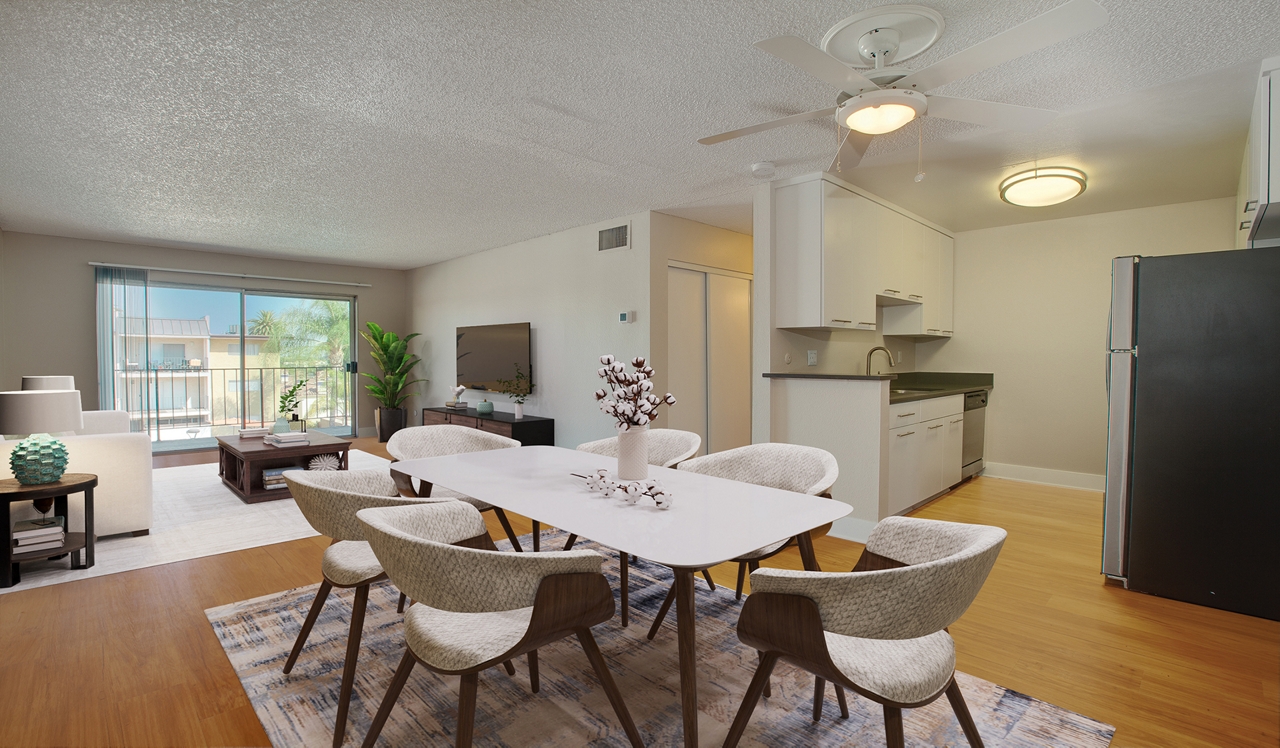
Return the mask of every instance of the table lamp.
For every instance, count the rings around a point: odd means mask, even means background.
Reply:
[[[67,452],[64,444],[48,435],[52,432],[71,431],[83,428],[79,391],[74,390],[27,389],[19,391],[0,392],[0,434],[28,434],[13,449],[10,456],[10,467],[16,479],[23,485],[37,485],[57,482],[66,470]]]

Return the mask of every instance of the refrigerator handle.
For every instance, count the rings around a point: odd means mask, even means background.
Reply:
[[[1130,351],[1117,351],[1110,354],[1109,378],[1111,385],[1109,392],[1107,455],[1105,487],[1102,573],[1110,577],[1127,578],[1130,485],[1131,475],[1132,423],[1134,356]]]

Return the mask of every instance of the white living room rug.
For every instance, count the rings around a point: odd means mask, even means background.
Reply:
[[[247,505],[221,483],[217,463],[153,469],[153,521],[150,535],[138,537],[127,535],[98,538],[95,547],[95,566],[89,569],[70,570],[68,558],[22,563],[21,581],[12,587],[0,590],[0,594],[122,572],[283,542],[317,535],[291,498]],[[387,468],[390,461],[355,449],[349,451],[350,470]]]

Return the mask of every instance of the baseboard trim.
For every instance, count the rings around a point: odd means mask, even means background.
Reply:
[[[846,516],[835,521],[828,534],[835,537],[865,544],[871,532],[877,524],[876,522]]]
[[[1101,475],[999,463],[985,462],[985,469],[980,475],[988,477],[1008,479],[1041,484],[1073,488],[1101,491],[1105,489],[1105,475]]]

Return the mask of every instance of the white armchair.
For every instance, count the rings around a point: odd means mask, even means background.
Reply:
[[[129,433],[129,414],[124,411],[87,411],[83,413],[84,427],[73,435],[57,437],[66,445],[68,453],[68,472],[91,473],[98,476],[98,484],[94,491],[95,531],[99,537],[129,532],[138,535],[147,534],[151,528],[153,503],[151,440],[146,433]],[[0,478],[13,478],[9,465],[9,456],[18,441],[0,441]],[[83,525],[83,499],[81,495],[69,496],[70,527],[78,527]],[[40,516],[29,504],[13,505],[10,517],[11,522]]]

